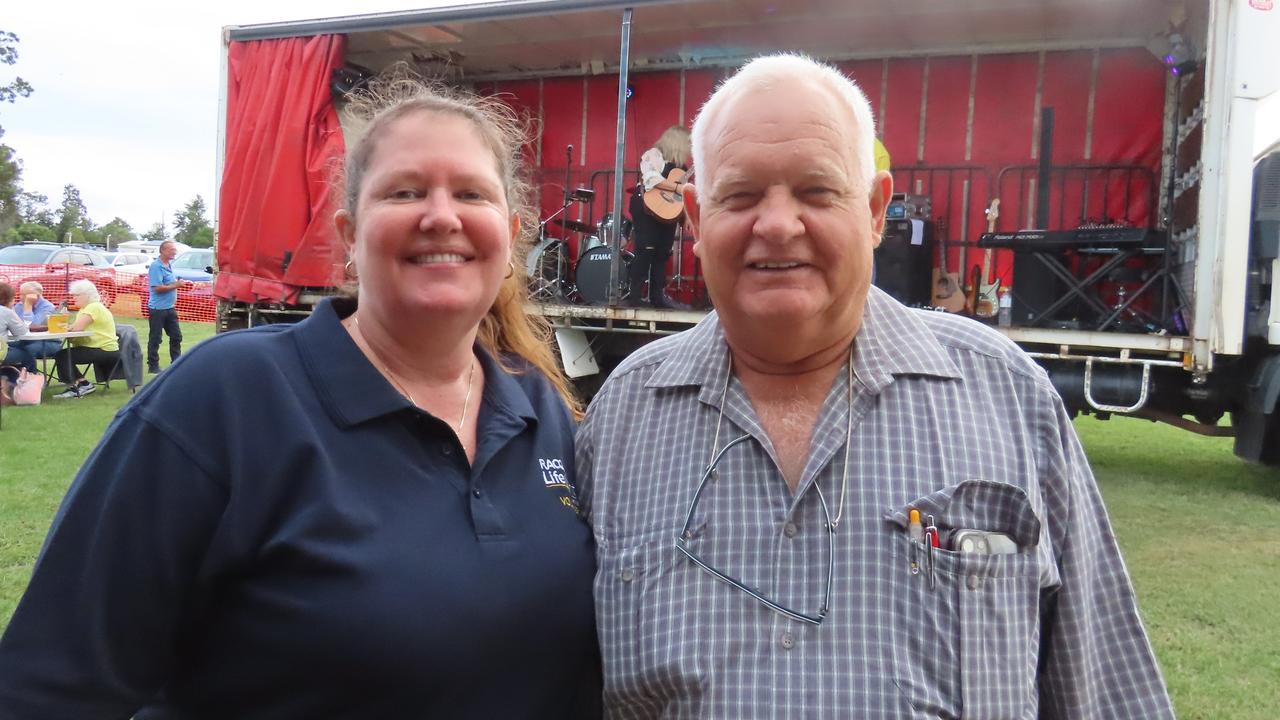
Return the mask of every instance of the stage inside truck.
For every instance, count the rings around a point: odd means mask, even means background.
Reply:
[[[1191,283],[1178,281],[1185,251],[1168,232],[1174,200],[1167,175],[1178,154],[1198,155],[1198,138],[1178,138],[1173,118],[1194,103],[1197,69],[1174,78],[1164,60],[1173,23],[1194,43],[1208,4],[1191,4],[1186,19],[1164,0],[1064,2],[978,0],[963,7],[912,0],[890,3],[728,1],[686,3],[636,2],[631,25],[623,184],[634,186],[639,155],[671,124],[689,125],[716,83],[745,58],[766,51],[796,50],[827,58],[860,84],[872,105],[878,135],[891,155],[896,190],[903,193],[905,232],[885,239],[920,246],[895,256],[890,246],[881,249],[879,285],[908,277],[890,291],[911,304],[941,306],[936,275],[964,298],[958,309],[995,322],[1001,293],[1009,292],[1016,326],[1185,335],[1188,329],[1180,308],[1190,303]],[[600,305],[608,290],[579,291],[576,271],[603,241],[603,224],[611,222],[622,4],[578,2],[578,10],[545,14],[460,13],[436,21],[347,32],[344,62],[375,71],[403,61],[421,73],[495,95],[537,120],[538,134],[528,152],[535,168],[541,218],[549,218],[529,266],[537,301]],[[687,238],[672,257],[670,296],[692,307],[706,303],[698,267]],[[1058,248],[1038,247],[1026,230],[1057,232]],[[1108,228],[1130,236],[1120,245],[1097,240]],[[590,199],[565,200],[577,188],[591,189]],[[928,216],[921,215],[911,198],[927,200]]]

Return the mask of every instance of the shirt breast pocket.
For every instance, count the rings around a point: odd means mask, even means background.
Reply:
[[[905,570],[915,563],[919,574],[908,574],[905,592],[895,593],[895,616],[903,620],[896,624],[894,639],[895,683],[917,711],[935,717],[995,720],[1034,718],[1037,712],[1035,683],[1039,641],[1039,563],[1037,553],[1039,523],[1020,488],[991,482],[963,490],[964,483],[949,489],[952,502],[938,503],[937,493],[908,505],[935,517],[939,526],[993,530],[1009,534],[1019,545],[1018,553],[987,555],[932,549],[931,558],[925,546],[909,536],[905,514],[890,515],[895,563]]]

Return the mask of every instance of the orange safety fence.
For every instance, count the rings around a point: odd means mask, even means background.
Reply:
[[[17,293],[22,282],[37,281],[43,288],[46,299],[57,305],[68,299],[67,286],[75,280],[88,279],[94,283],[104,304],[116,316],[144,318],[148,317],[147,304],[149,293],[147,272],[133,273],[109,268],[66,264],[48,265],[0,265],[0,281],[10,284]],[[179,287],[176,304],[179,320],[186,322],[216,322],[216,300],[213,294],[211,281],[186,282]]]

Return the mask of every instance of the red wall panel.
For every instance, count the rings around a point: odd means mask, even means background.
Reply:
[[[703,104],[710,96],[716,86],[724,76],[724,73],[716,70],[686,70],[685,75],[685,126],[691,128],[695,119]]]
[[[964,163],[971,62],[968,56],[931,59],[929,65],[929,78],[924,157],[925,163],[936,165],[954,165]]]
[[[885,117],[882,140],[892,157],[894,166],[916,164],[918,140],[920,103],[922,91],[924,60],[916,58],[890,60],[888,71],[888,89],[886,97]]]

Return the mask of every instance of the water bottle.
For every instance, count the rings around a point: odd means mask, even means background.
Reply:
[[[1006,289],[1000,292],[998,303],[998,323],[999,327],[1011,327],[1012,323],[1012,298],[1009,291]]]

